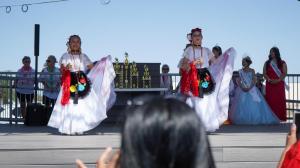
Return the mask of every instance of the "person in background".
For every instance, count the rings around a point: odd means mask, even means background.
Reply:
[[[229,90],[230,94],[229,92],[230,99],[231,99],[234,97],[236,88],[238,87],[237,79],[239,78],[239,73],[238,71],[234,71],[232,77],[231,81],[230,82],[230,86]],[[233,100],[229,100],[231,101]]]
[[[271,108],[282,122],[287,120],[286,105],[285,87],[289,88],[288,87],[285,82],[284,80],[286,76],[287,72],[287,64],[281,58],[280,52],[278,48],[274,47],[270,49],[269,58],[265,63],[264,66],[263,73],[266,80],[266,99]]]
[[[232,103],[230,110],[230,121],[234,124],[247,125],[270,124],[279,124],[280,121],[275,114],[274,114],[262,95],[255,85],[256,83],[256,77],[254,69],[250,68],[252,62],[251,58],[247,56],[243,58],[242,63],[243,68],[239,70],[239,77],[237,81],[238,87],[235,91],[235,96]]]
[[[257,79],[256,86],[260,91],[264,96],[265,94],[265,85],[262,83],[264,83],[264,79],[263,74],[257,73],[256,74]]]
[[[232,105],[232,104],[235,94],[235,92],[238,87],[237,80],[239,76],[239,72],[238,71],[234,71],[232,77],[231,82],[230,80],[229,93],[229,107],[228,111],[229,109],[228,113],[230,115],[231,111],[230,113],[230,109]],[[231,122],[228,116],[228,119],[223,123],[226,124],[231,124]]]
[[[172,83],[172,79],[170,75],[169,77],[169,66],[166,64],[165,63],[162,67],[162,72],[160,80],[160,86],[161,88],[165,88],[169,89],[167,91],[163,91],[162,93],[163,95],[167,94],[171,94],[173,89]]]
[[[208,138],[206,134],[205,128],[201,121],[195,112],[185,103],[176,99],[171,98],[165,99],[156,97],[146,102],[138,101],[139,106],[130,108],[127,111],[121,135],[121,144],[120,151],[116,152],[111,158],[111,148],[107,149],[100,158],[97,163],[97,168],[182,168],[216,168],[214,161]],[[86,168],[82,161],[78,160],[76,161],[78,168]]]
[[[57,62],[56,57],[52,55],[49,55],[47,59],[45,65],[45,66],[40,77],[44,86],[43,97],[43,105],[44,103],[47,108],[53,108],[54,106],[59,93],[60,87],[60,75],[58,75],[60,72],[59,67],[58,69],[55,65]]]
[[[3,92],[1,87],[0,90],[0,115],[3,110],[4,112],[4,108],[2,106],[2,96]]]
[[[209,61],[210,66],[211,64],[215,64],[218,59],[222,54],[222,48],[220,46],[216,45],[217,46],[214,46],[212,50],[213,54],[213,56]]]
[[[26,116],[26,109],[28,104],[32,103],[34,96],[34,69],[30,66],[31,62],[31,60],[29,56],[24,56],[22,60],[23,65],[17,72],[15,84],[16,90],[16,94],[19,101],[20,102],[21,110],[22,117],[25,118]]]

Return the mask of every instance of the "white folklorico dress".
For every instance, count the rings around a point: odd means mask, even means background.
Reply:
[[[220,125],[221,125],[228,119],[229,97],[229,86],[232,76],[234,63],[234,59],[236,52],[233,48],[229,48],[224,54],[217,58],[212,65],[209,65],[209,61],[212,57],[212,52],[207,48],[195,48],[195,52],[193,51],[193,47],[188,47],[185,51],[183,57],[187,58],[191,61],[198,59],[201,57],[204,63],[201,67],[195,67],[198,68],[208,68],[209,71],[215,82],[215,87],[214,91],[210,94],[206,95],[202,98],[198,97],[189,97],[186,102],[193,108],[194,108],[200,118],[205,126],[207,131],[212,132],[218,129]]]
[[[66,134],[71,134],[82,133],[86,131],[90,130],[96,127],[107,117],[106,113],[108,109],[112,107],[116,99],[116,95],[114,91],[114,82],[115,74],[110,55],[99,60],[87,75],[87,78],[90,80],[91,84],[90,92],[84,97],[78,99],[78,104],[74,104],[72,99],[69,100],[68,104],[64,105],[61,104],[61,100],[63,92],[63,89],[61,88],[60,92],[49,121],[48,126],[52,127],[57,128],[59,132]],[[87,70],[87,65],[93,64],[90,60],[85,54],[77,55],[72,55],[68,53],[64,53],[60,60],[61,65],[67,66],[67,64],[71,64],[71,72],[81,71],[86,72]]]

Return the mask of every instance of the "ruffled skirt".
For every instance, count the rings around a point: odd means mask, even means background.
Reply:
[[[115,74],[113,66],[111,61],[111,57],[109,56],[101,59],[93,68],[87,75],[88,79],[91,81],[91,85],[90,92],[84,97],[78,99],[78,104],[74,104],[72,99],[70,99],[68,104],[64,105],[61,104],[62,92],[63,88],[61,90],[49,121],[48,126],[52,127],[57,128],[59,132],[66,134],[71,134],[82,133],[86,131],[90,130],[96,127],[107,117],[106,113],[108,109],[112,107],[116,99],[116,95],[114,91],[114,83]]]
[[[212,132],[218,129],[220,125],[221,125],[228,119],[229,97],[229,86],[232,76],[234,65],[234,60],[236,52],[233,48],[229,48],[226,52],[217,59],[215,63],[208,68],[208,69],[214,80],[215,84],[214,90],[210,95],[206,95],[202,98],[196,97],[190,97],[186,100],[187,104],[194,108],[200,118],[205,126],[207,131]]]

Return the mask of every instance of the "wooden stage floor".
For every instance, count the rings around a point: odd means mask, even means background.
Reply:
[[[109,146],[118,149],[120,142],[119,128],[112,126],[101,126],[89,132],[88,135],[78,136],[63,136],[57,133],[54,129],[46,127],[26,127],[22,125],[10,125],[0,124],[0,167],[7,168],[35,167],[48,168],[60,167],[65,168],[74,168],[75,159],[79,158],[90,164],[89,167],[94,167],[93,164],[103,150]],[[285,142],[286,135],[290,126],[288,123],[275,126],[240,126],[226,125],[221,127],[217,132],[209,134],[209,137],[215,160],[218,168],[274,168],[278,161]]]

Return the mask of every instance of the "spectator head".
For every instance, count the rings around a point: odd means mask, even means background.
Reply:
[[[234,71],[232,77],[232,79],[235,85],[237,85],[237,80],[239,77],[239,72],[238,71]]]
[[[162,67],[162,73],[168,73],[169,71],[169,66],[166,64],[165,63]]]
[[[22,58],[22,62],[24,66],[29,67],[30,66],[31,60],[29,56],[25,56]]]
[[[212,51],[214,55],[216,58],[222,55],[222,51],[221,47],[216,45],[216,46],[213,47]]]
[[[46,66],[51,67],[51,68],[55,66],[55,63],[57,63],[56,57],[52,55],[49,55],[46,61]]]
[[[263,74],[257,73],[256,72],[257,82],[263,83],[261,82],[264,82],[264,79]]]
[[[120,168],[201,168],[214,168],[215,166],[209,143],[204,126],[195,112],[185,103],[172,98],[166,99],[157,97],[135,108],[128,110],[122,132],[120,163]]]

